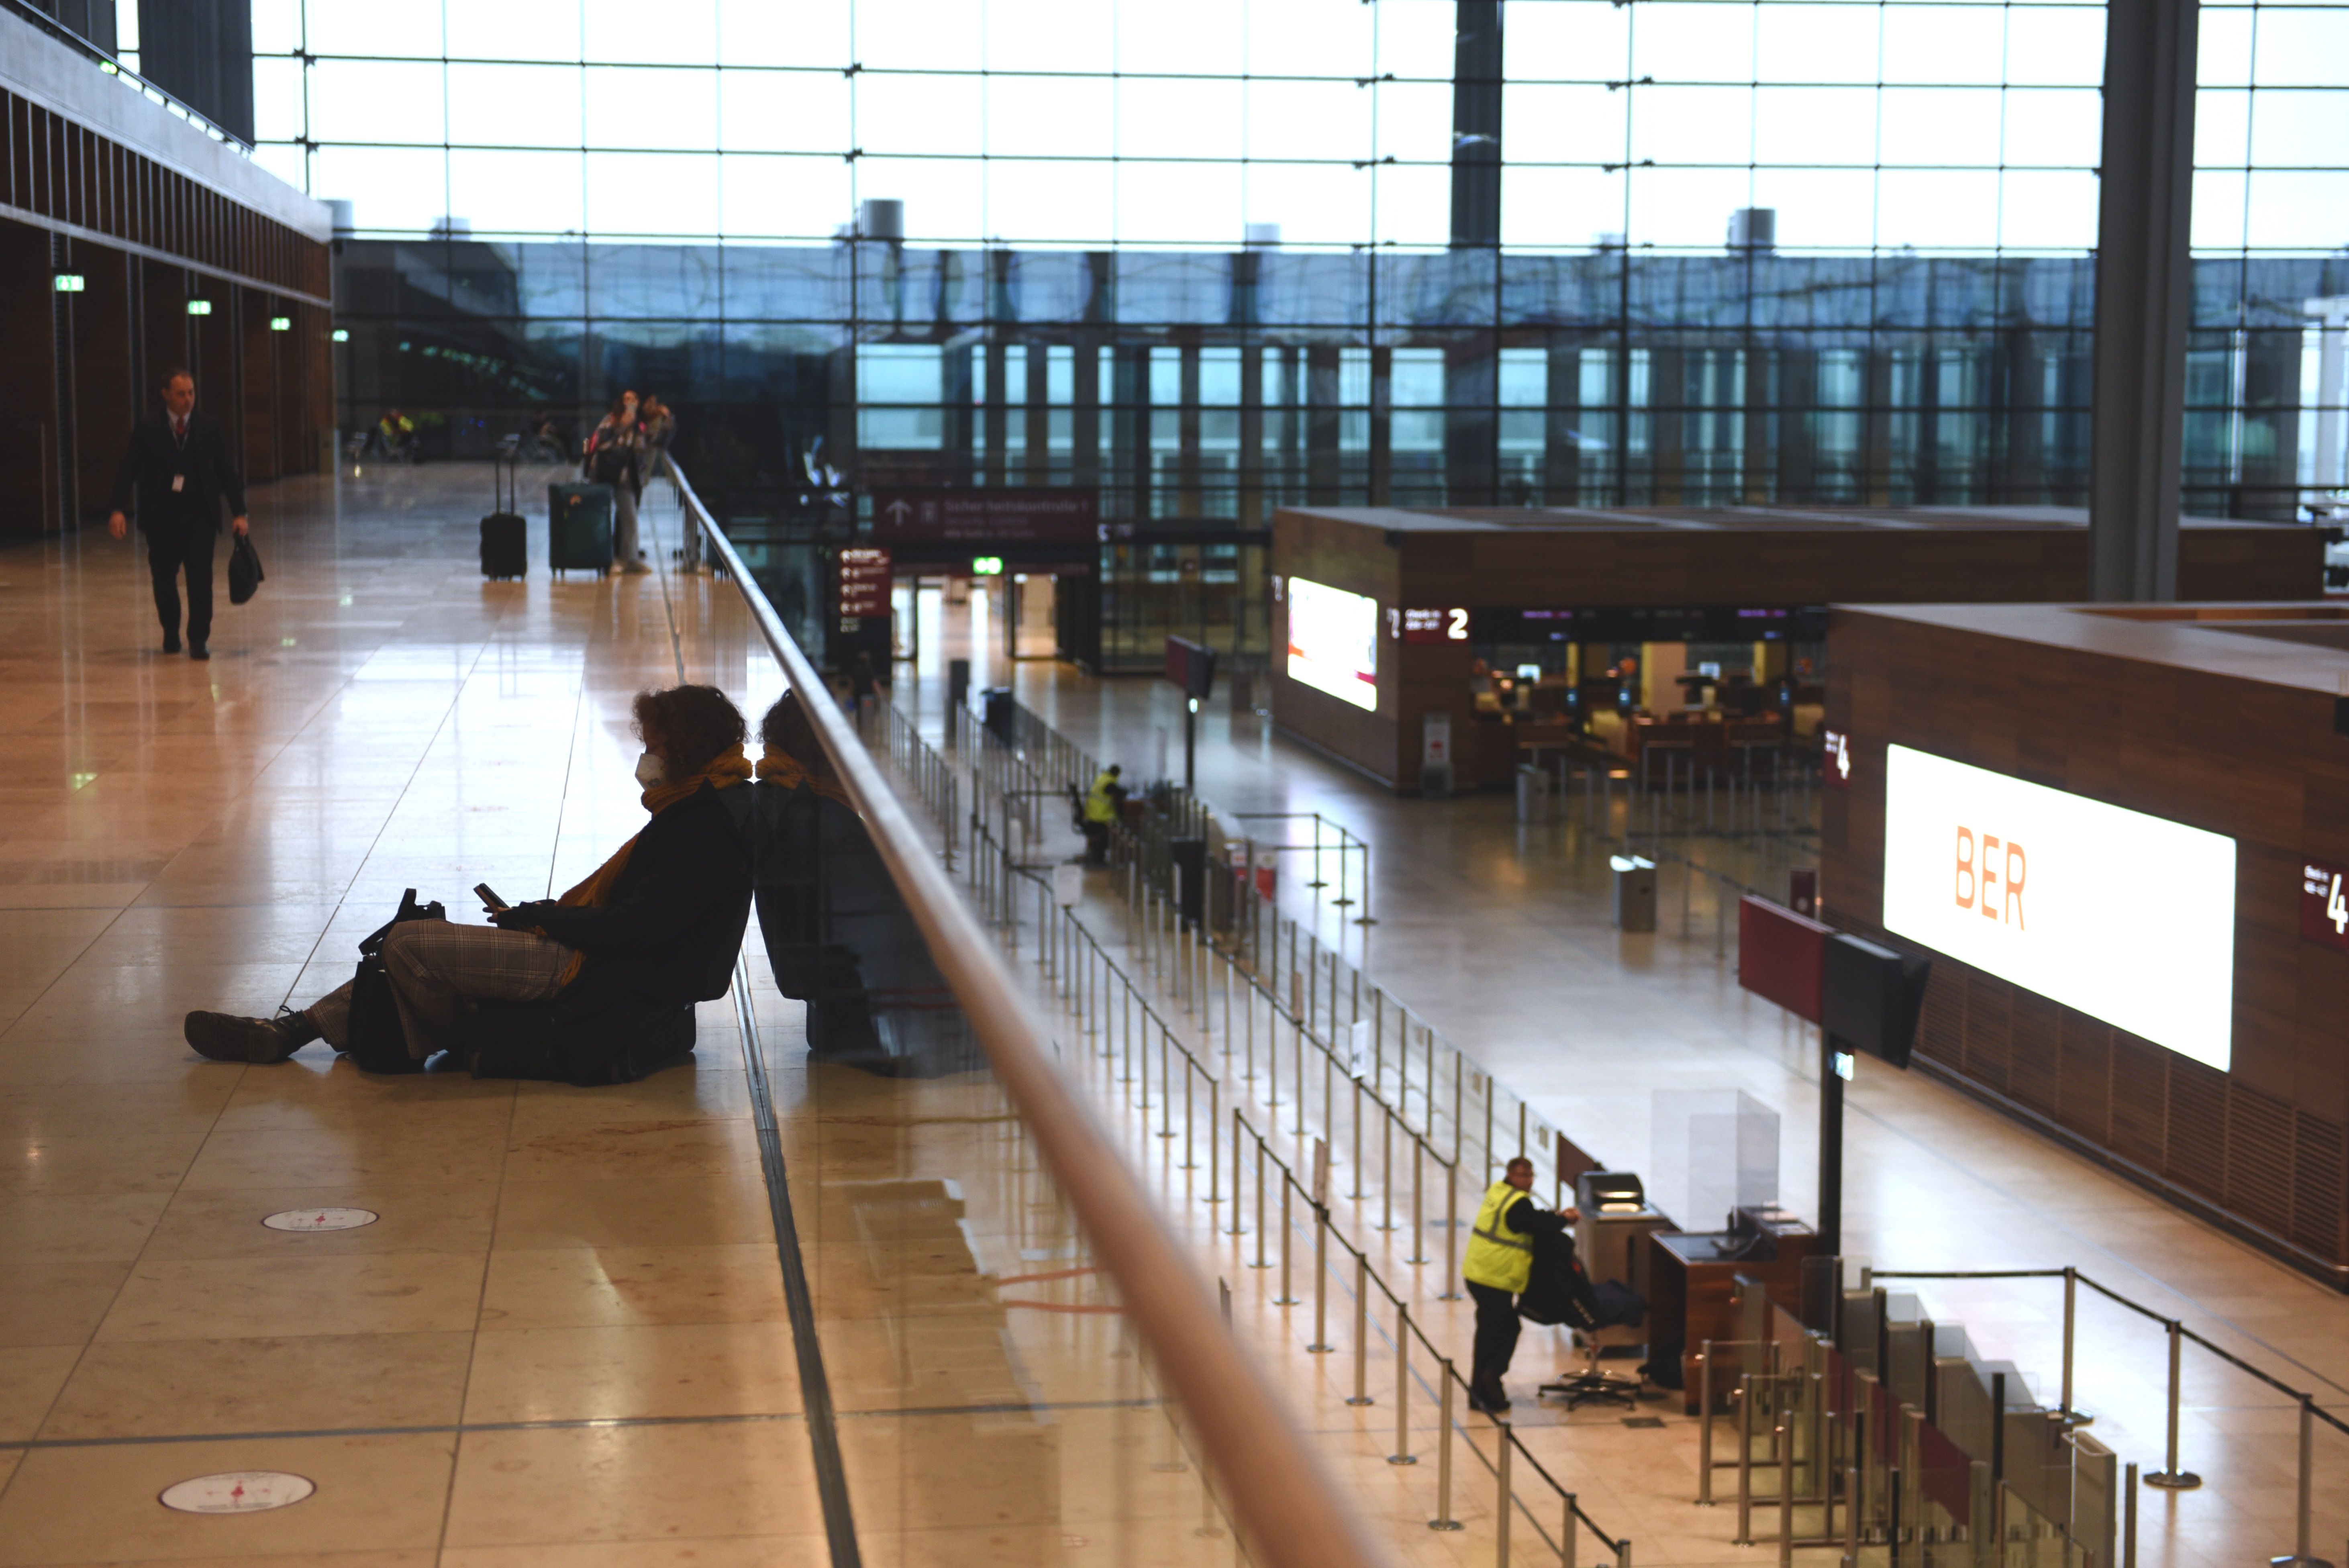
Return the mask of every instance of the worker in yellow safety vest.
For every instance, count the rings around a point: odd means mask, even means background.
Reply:
[[[1508,1369],[1520,1331],[1516,1299],[1529,1283],[1536,1236],[1559,1233],[1579,1218],[1570,1206],[1552,1213],[1530,1198],[1535,1168],[1532,1160],[1520,1157],[1508,1162],[1503,1178],[1489,1188],[1479,1207],[1463,1262],[1463,1275],[1476,1309],[1469,1399],[1470,1408],[1496,1417],[1509,1409],[1510,1402],[1502,1380]]]
[[[1106,864],[1111,830],[1119,818],[1120,805],[1125,793],[1119,782],[1121,768],[1113,763],[1100,772],[1083,803],[1082,829],[1087,844],[1087,857],[1090,863],[1098,866]]]

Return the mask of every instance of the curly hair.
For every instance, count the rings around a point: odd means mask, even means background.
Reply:
[[[790,755],[810,774],[821,779],[834,779],[837,775],[795,691],[784,693],[763,716],[761,728],[762,743],[769,749]]]
[[[639,691],[632,706],[636,732],[651,745],[656,740],[672,764],[683,774],[700,773],[712,760],[745,742],[748,732],[743,715],[724,693],[708,685],[684,684],[664,690]]]

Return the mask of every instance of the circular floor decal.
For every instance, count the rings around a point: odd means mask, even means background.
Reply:
[[[245,1513],[278,1509],[303,1501],[316,1490],[315,1483],[303,1476],[284,1472],[240,1471],[202,1476],[176,1483],[159,1495],[160,1503],[176,1511],[205,1514]]]
[[[377,1212],[361,1208],[324,1208],[286,1210],[269,1215],[261,1221],[266,1227],[276,1231],[300,1232],[348,1231],[376,1222],[380,1218]]]

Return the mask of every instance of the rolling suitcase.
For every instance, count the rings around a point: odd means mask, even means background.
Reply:
[[[570,483],[549,485],[549,530],[550,566],[558,573],[572,569],[587,569],[603,575],[613,564],[614,541],[613,535],[614,493],[611,484]]]
[[[518,472],[513,475],[510,491],[498,475],[497,461],[493,459],[493,511],[480,521],[480,549],[482,576],[490,579],[521,579],[526,576],[526,524],[518,511]],[[511,504],[516,510],[505,509]]]

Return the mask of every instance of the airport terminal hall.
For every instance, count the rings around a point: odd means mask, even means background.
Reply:
[[[0,1568],[2349,1568],[2349,0],[0,0]]]

